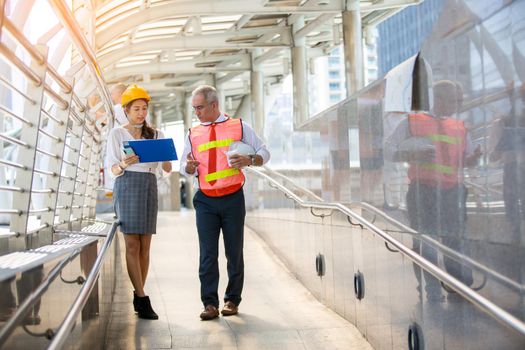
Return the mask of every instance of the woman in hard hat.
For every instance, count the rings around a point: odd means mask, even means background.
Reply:
[[[128,124],[112,129],[109,134],[107,142],[107,157],[111,175],[116,178],[113,195],[115,208],[120,224],[120,228],[124,235],[126,250],[126,260],[128,273],[134,288],[134,294],[133,304],[139,318],[150,319],[158,319],[158,315],[152,309],[149,297],[143,292],[149,266],[149,253],[152,234],[155,234],[158,208],[158,200],[157,185],[155,173],[159,164],[155,162],[145,163],[139,163],[139,157],[125,144],[132,140],[163,138],[163,133],[149,126],[146,121],[148,106],[151,98],[145,89],[137,85],[131,85],[123,92],[121,102],[129,122]],[[171,161],[161,162],[162,169],[167,172],[172,170]]]

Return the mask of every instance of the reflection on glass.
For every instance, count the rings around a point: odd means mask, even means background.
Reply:
[[[475,165],[481,154],[479,146],[475,148],[463,122],[454,116],[460,110],[463,97],[462,87],[456,82],[445,80],[434,83],[433,90],[434,107],[431,113],[420,111],[408,114],[400,123],[386,142],[389,154],[393,161],[409,163],[408,173],[409,185],[406,202],[410,226],[420,233],[439,238],[446,245],[455,250],[460,251],[467,218],[466,205],[467,189],[464,183],[463,167]],[[444,256],[445,270],[468,285],[473,283],[472,272],[465,268],[462,272],[461,264]],[[425,273],[425,287],[428,300],[441,300],[442,296],[439,282],[429,274]],[[437,265],[437,253],[435,248],[425,246],[421,247],[420,239],[414,239],[414,249]],[[421,272],[419,266],[414,266],[418,284],[418,292],[422,290]]]
[[[15,314],[16,310],[33,291],[39,287],[43,279],[43,264],[27,271],[22,272],[17,281],[15,276],[12,277],[0,282],[0,322],[6,322]],[[41,318],[39,314],[41,301],[39,299],[30,309],[23,321],[23,325],[39,325],[41,322]]]

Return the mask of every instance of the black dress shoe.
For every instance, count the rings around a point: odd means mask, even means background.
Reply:
[[[154,311],[151,306],[150,300],[148,296],[140,297],[137,296],[137,301],[138,317],[143,319],[147,319],[154,320],[158,319],[158,316]]]

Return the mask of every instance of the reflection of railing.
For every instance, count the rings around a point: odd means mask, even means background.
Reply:
[[[263,168],[268,172],[272,174],[272,176],[279,177],[286,181],[287,182],[294,185],[295,187],[299,189],[304,193],[308,195],[317,200],[322,201],[322,199],[313,192],[303,187],[298,185],[291,179],[285,175],[273,170],[266,166],[261,167]]]
[[[30,310],[40,299],[44,292],[48,289],[51,284],[60,274],[63,268],[80,253],[80,248],[71,253],[57,264],[50,272],[48,276],[24,301],[18,308],[16,312],[6,323],[0,331],[0,345],[4,344],[7,339],[13,331],[21,322]]]
[[[351,203],[351,205],[357,205],[380,216],[385,220],[403,230],[403,233],[408,233],[416,235],[422,240],[427,242],[437,248],[448,256],[459,262],[464,263],[477,270],[480,271],[506,286],[515,290],[521,294],[525,293],[525,286],[514,281],[490,269],[476,261],[448,247],[436,240],[425,234],[422,234],[391,217],[382,211],[367,203],[363,202]]]
[[[79,314],[86,303],[98,279],[99,274],[107,252],[113,241],[119,222],[114,222],[91,270],[77,297],[71,306],[65,318],[55,336],[47,349],[61,349],[74,326],[76,320]]]
[[[293,200],[302,207],[334,210],[338,210],[364,227],[373,232],[389,244],[393,246],[402,254],[411,260],[423,269],[432,275],[469,301],[480,309],[488,314],[504,325],[518,332],[525,336],[525,323],[512,315],[478,293],[474,291],[460,281],[412,250],[390,235],[347,207],[339,203],[334,203],[318,201],[312,202],[303,200],[294,193],[266,174],[261,171],[252,168],[248,168],[249,171],[259,176],[264,178],[271,183],[273,187],[277,188],[289,198]]]
[[[422,234],[399,221],[393,218],[383,211],[365,202],[353,202],[348,204],[350,206],[357,206],[371,212],[375,215],[379,216],[386,221],[398,228],[404,233],[415,235],[422,240],[428,243],[438,249],[449,257],[455,260],[471,267],[481,272],[486,276],[489,276],[495,280],[521,294],[525,294],[525,286],[514,281],[490,269],[469,257],[454,250],[425,234]],[[286,176],[265,166],[264,167],[265,171],[269,173],[274,177],[279,177],[285,180],[285,181],[317,201],[324,202],[324,200],[311,191],[301,186],[296,184],[293,180]],[[375,216],[372,222],[373,224],[375,220]]]

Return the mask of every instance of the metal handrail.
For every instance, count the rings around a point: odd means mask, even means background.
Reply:
[[[327,209],[336,209],[360,223],[364,227],[381,237],[384,241],[398,249],[400,253],[404,255],[426,271],[441,281],[481,310],[488,314],[502,324],[512,329],[525,336],[525,323],[467,286],[463,283],[445,271],[412,250],[390,235],[347,207],[340,203],[326,202],[312,202],[303,200],[291,191],[269,176],[261,171],[253,168],[246,168],[251,172],[266,179],[285,194],[288,198],[293,199],[300,207]]]
[[[61,349],[74,326],[76,320],[79,314],[86,303],[90,294],[94,287],[97,280],[108,249],[112,242],[120,222],[114,222],[108,235],[87,278],[74,302],[70,308],[65,318],[48,348],[50,350]]]
[[[525,286],[514,281],[509,278],[489,269],[485,266],[467,256],[459,253],[436,240],[409,227],[380,210],[369,204],[364,202],[358,203],[351,203],[351,205],[357,205],[362,207],[366,210],[370,210],[379,215],[386,220],[402,229],[407,233],[416,234],[422,239],[437,247],[448,254],[448,255],[464,262],[480,271],[482,271],[505,285],[516,290],[520,293],[525,293]]]
[[[4,18],[4,26],[11,34],[25,49],[33,58],[35,60],[41,65],[45,64],[46,60],[45,56],[36,49],[31,43],[13,23],[8,18]]]
[[[83,33],[64,0],[49,0],[64,28],[75,43],[80,54],[87,63],[93,75],[97,80],[99,88],[102,93],[109,108],[107,110],[111,116],[110,120],[114,121],[114,114],[112,106],[110,102],[112,101],[105,81],[102,75],[102,70],[98,63],[96,56],[92,48],[89,44]]]
[[[404,232],[416,235],[425,241],[437,247],[444,252],[450,257],[460,260],[474,268],[490,276],[505,285],[521,293],[525,293],[525,286],[513,280],[490,269],[469,257],[459,253],[427,235],[419,232],[390,216],[383,211],[365,202],[350,202],[349,206],[358,206],[375,214],[380,216],[387,221],[403,230]],[[324,200],[311,191],[297,184],[290,178],[276,171],[265,166],[263,166],[264,169],[273,175],[279,176],[285,180],[317,200],[324,202]]]
[[[29,295],[19,307],[16,312],[5,324],[0,331],[0,346],[5,342],[12,332],[35,304],[40,299],[42,295],[49,287],[55,278],[60,274],[61,270],[81,252],[81,250],[77,249],[57,264],[51,271],[46,279]]]
[[[31,69],[20,59],[16,55],[13,51],[10,50],[7,46],[0,42],[0,53],[4,55],[13,65],[17,67],[22,74],[23,74],[37,86],[40,86],[42,83],[42,81],[38,75]]]

